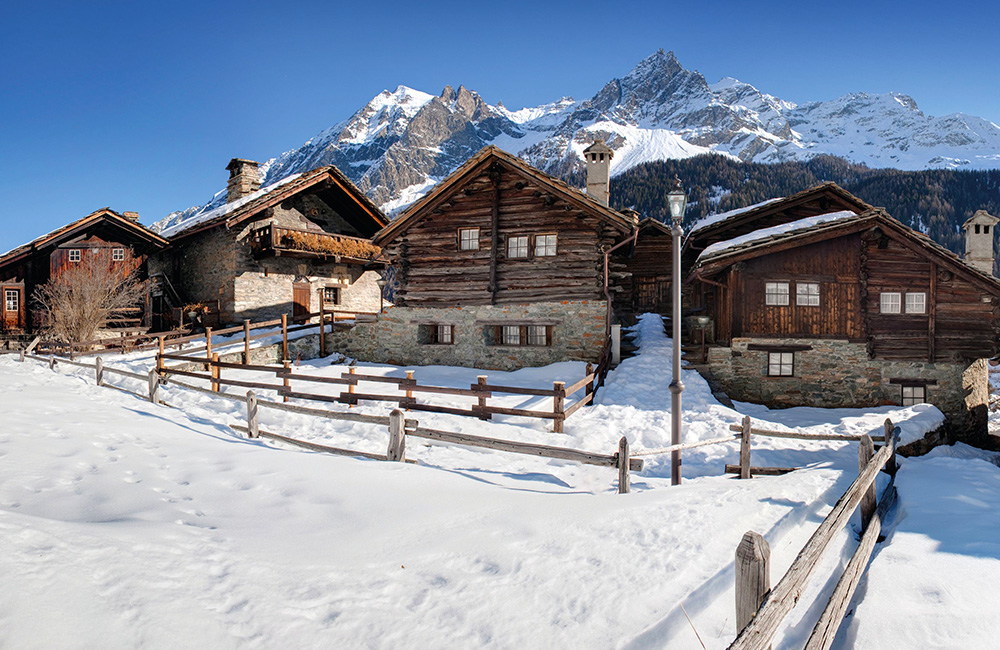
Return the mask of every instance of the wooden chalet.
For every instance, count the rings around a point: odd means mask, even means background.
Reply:
[[[508,369],[568,359],[597,360],[606,339],[612,294],[623,291],[622,258],[628,251],[619,245],[634,239],[636,220],[608,207],[599,200],[546,175],[515,156],[492,146],[484,148],[372,239],[383,248],[394,269],[399,286],[382,335],[386,337],[387,359],[405,363],[441,363]],[[611,251],[618,245],[621,257]]]
[[[623,298],[621,308],[636,313],[653,313],[670,314],[671,308],[672,238],[670,225],[652,218],[646,218],[639,223],[636,240],[629,256],[625,262],[625,270],[631,274],[630,283],[630,290]]]
[[[690,274],[693,308],[709,320],[714,334],[703,367],[732,398],[778,406],[862,407],[885,404],[910,405],[928,401],[943,410],[955,432],[981,437],[986,435],[987,373],[984,359],[997,354],[1000,337],[1000,281],[876,208],[856,214],[852,208],[715,242],[700,253]]]
[[[230,172],[227,203],[160,230],[170,241],[170,247],[154,260],[153,271],[176,296],[159,307],[162,312],[191,303],[217,311],[221,322],[273,318],[291,311],[297,318],[320,310],[321,304],[327,311],[376,312],[380,308],[381,290],[377,283],[385,263],[379,261],[380,251],[369,239],[389,222],[383,213],[334,166],[326,166],[287,178],[261,189],[256,162],[234,158],[227,168]]]
[[[147,257],[161,250],[168,244],[166,240],[138,223],[138,214],[126,212],[120,215],[109,208],[102,208],[80,219],[16,248],[0,257],[0,291],[2,314],[0,321],[0,339],[16,340],[38,333],[45,323],[42,312],[33,305],[32,296],[35,288],[48,282],[73,265],[86,263],[92,256],[101,255],[112,263],[136,268],[141,278],[145,278]],[[116,324],[127,326],[148,325],[150,314],[147,306],[137,305],[132,317]]]

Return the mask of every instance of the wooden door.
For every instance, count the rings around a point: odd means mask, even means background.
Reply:
[[[308,283],[298,283],[293,283],[293,321],[298,322],[303,322],[308,319],[310,312],[310,305],[311,285]]]
[[[656,276],[640,276],[636,277],[635,306],[636,312],[660,312],[669,311],[670,299],[670,281]]]
[[[23,322],[21,315],[23,308],[22,292],[19,288],[4,287],[0,295],[2,312],[2,328],[7,331],[20,329]]]

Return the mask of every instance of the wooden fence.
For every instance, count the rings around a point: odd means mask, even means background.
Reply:
[[[855,508],[860,508],[862,527],[861,541],[840,579],[805,646],[805,650],[827,650],[831,645],[877,541],[883,521],[895,498],[894,479],[896,468],[895,457],[899,430],[888,418],[884,424],[884,444],[877,454],[873,454],[873,438],[867,435],[859,436],[859,475],[813,534],[779,582],[771,590],[769,571],[769,548],[763,536],[751,530],[745,534],[736,551],[736,619],[738,635],[729,650],[763,650],[769,647],[781,623],[799,600],[816,565],[836,533],[847,525]],[[884,467],[892,478],[881,499],[876,506],[875,479]],[[741,439],[748,440],[750,427],[745,421]]]

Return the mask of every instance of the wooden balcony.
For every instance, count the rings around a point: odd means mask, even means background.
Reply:
[[[336,235],[315,231],[283,227],[273,224],[268,224],[252,231],[250,237],[251,252],[256,259],[272,256],[300,257],[328,260],[336,262],[364,264],[375,260],[381,253],[381,249],[371,244],[369,240],[345,235]]]

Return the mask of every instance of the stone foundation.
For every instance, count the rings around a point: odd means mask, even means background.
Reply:
[[[868,358],[866,344],[842,340],[733,338],[730,347],[712,346],[708,351],[708,365],[715,379],[732,399],[764,404],[770,407],[812,406],[819,407],[865,407],[901,404],[901,385],[890,382],[894,379],[928,379],[937,382],[926,386],[926,400],[946,414],[950,438],[971,441],[986,434],[986,412],[988,401],[988,373],[985,359],[971,363],[947,362],[888,361]],[[774,377],[767,374],[768,352],[747,349],[754,345],[808,345],[812,349],[794,352],[794,377]]]

